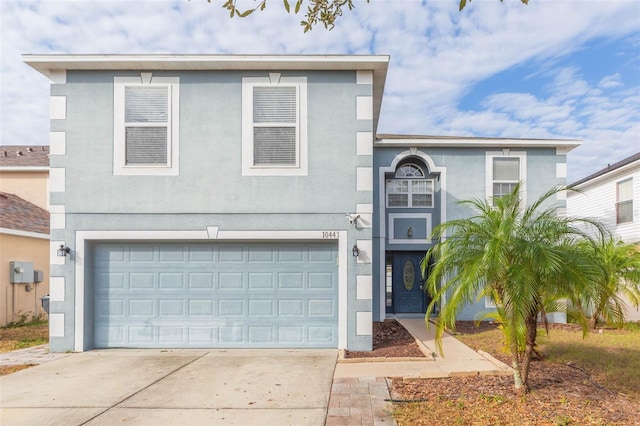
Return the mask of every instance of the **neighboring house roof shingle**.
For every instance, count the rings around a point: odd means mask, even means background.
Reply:
[[[49,229],[50,223],[49,212],[13,194],[0,192],[0,228],[6,228],[15,230],[45,234],[49,234]]]
[[[27,146],[11,145],[9,146],[0,146],[0,167],[49,167],[49,146]]]
[[[608,165],[607,167],[600,170],[588,176],[577,181],[569,186],[577,186],[618,169],[634,162],[640,160],[640,152],[639,152],[616,163]]]

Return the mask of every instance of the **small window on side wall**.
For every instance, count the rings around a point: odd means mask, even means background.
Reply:
[[[114,77],[114,175],[178,175],[179,117],[179,77],[153,77],[151,73],[142,73],[140,77]]]
[[[486,196],[493,204],[493,200],[503,197],[513,192],[516,186],[520,183],[520,197],[526,205],[526,188],[525,184],[526,176],[526,152],[513,151],[506,149],[502,151],[487,152],[486,157]]]
[[[616,222],[618,224],[633,222],[633,181],[631,177],[630,179],[618,182],[617,185]]]

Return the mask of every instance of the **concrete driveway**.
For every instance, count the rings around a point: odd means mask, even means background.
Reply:
[[[112,425],[116,424],[139,425],[180,424],[199,425],[221,424],[236,425],[324,425],[337,354],[335,350],[99,350],[76,354],[0,378],[0,424],[13,425],[81,425]]]

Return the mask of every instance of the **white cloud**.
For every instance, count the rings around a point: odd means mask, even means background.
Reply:
[[[624,75],[617,73],[599,76],[597,81],[588,81],[577,67],[558,67],[559,59],[585,48],[589,40],[629,38],[629,43],[638,43],[640,30],[637,1],[584,0],[580,1],[538,0],[524,7],[519,1],[505,2],[475,0],[460,14],[456,1],[381,0],[357,1],[355,10],[345,12],[332,32],[319,27],[304,35],[299,23],[303,16],[283,13],[281,2],[270,1],[267,10],[242,19],[230,19],[218,0],[210,4],[203,0],[110,1],[84,0],[53,1],[1,0],[0,7],[2,84],[0,88],[1,102],[0,143],[45,144],[48,133],[48,82],[20,61],[20,53],[154,53],[261,54],[391,54],[379,131],[386,133],[478,135],[516,137],[562,137],[585,138],[583,146],[570,155],[570,180],[592,172],[594,163],[583,158],[606,158],[611,163],[638,149],[639,82],[622,84]],[[459,111],[458,102],[476,83],[523,63],[536,64],[548,83],[541,91],[533,91],[524,80],[521,90],[492,94],[483,101],[483,111]]]

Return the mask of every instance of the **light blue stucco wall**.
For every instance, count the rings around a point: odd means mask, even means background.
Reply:
[[[566,163],[566,154],[553,148],[538,148],[533,141],[530,147],[487,146],[471,147],[417,147],[418,151],[428,156],[437,168],[444,168],[443,177],[436,181],[436,197],[445,198],[444,218],[440,217],[440,209],[435,209],[433,227],[437,226],[443,220],[461,219],[472,216],[472,212],[469,208],[459,205],[460,201],[475,198],[486,199],[486,153],[509,149],[513,151],[526,152],[526,195],[529,202],[534,200],[555,185],[566,184],[566,177],[557,177],[557,164]],[[381,291],[384,287],[384,275],[383,271],[385,251],[398,250],[427,250],[432,244],[426,244],[421,246],[397,245],[389,244],[389,221],[385,219],[385,227],[381,229],[381,217],[387,218],[391,209],[384,211],[376,208],[374,216],[373,240],[375,257],[373,270],[374,296],[373,304],[374,320],[382,319]],[[379,174],[380,168],[389,167],[397,155],[410,149],[412,145],[396,146],[390,147],[380,146],[374,147],[374,206],[384,205],[384,188],[380,188],[380,182],[384,183]],[[484,300],[480,300],[476,303],[465,307],[458,317],[462,320],[471,320],[485,310]],[[567,205],[565,200],[555,200],[556,207],[563,208]],[[441,187],[443,181],[447,182]]]
[[[66,84],[51,84],[51,96],[66,96],[66,120],[51,120],[51,132],[65,132],[65,155],[51,155],[50,167],[65,169],[65,192],[51,192],[51,205],[65,206],[65,228],[51,230],[51,241],[64,241],[72,250],[72,258],[63,265],[52,265],[52,276],[65,278],[64,301],[51,301],[51,312],[64,314],[64,335],[51,337],[51,351],[74,350],[75,303],[85,303],[84,349],[91,349],[92,299],[90,278],[91,258],[82,259],[85,278],[85,301],[76,301],[74,247],[77,231],[145,230],[162,231],[202,231],[209,227],[232,231],[282,231],[309,230],[346,232],[349,252],[357,240],[371,240],[371,229],[350,226],[344,213],[356,212],[356,204],[372,204],[372,191],[356,190],[356,167],[372,167],[372,156],[356,155],[356,132],[372,132],[372,120],[356,119],[356,96],[372,96],[372,84],[356,84],[356,71],[318,72],[283,72],[282,76],[307,76],[308,110],[308,176],[241,176],[241,94],[243,77],[268,76],[268,72],[159,72],[148,70],[155,76],[180,76],[180,172],[178,176],[113,176],[114,96],[113,76],[140,76],[139,72],[85,71],[67,72]],[[347,269],[347,348],[353,350],[371,350],[371,335],[358,334],[356,328],[356,312],[371,312],[371,300],[356,299],[356,275],[371,275],[371,263],[357,263],[349,253]]]

